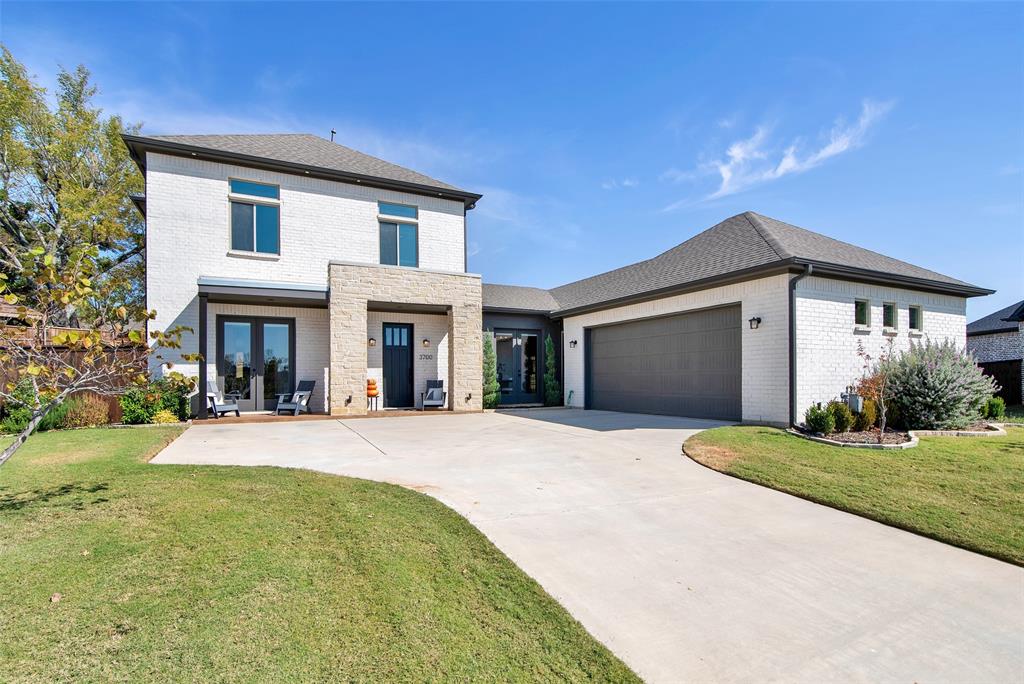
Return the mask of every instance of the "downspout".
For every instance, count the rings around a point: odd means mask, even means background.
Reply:
[[[804,278],[813,273],[813,265],[807,263],[803,272],[790,279],[789,284],[789,367],[790,425],[795,426],[797,422],[797,365],[796,342],[796,299],[795,292],[797,283]]]

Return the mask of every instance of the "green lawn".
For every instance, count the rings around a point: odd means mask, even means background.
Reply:
[[[918,448],[884,451],[835,447],[808,441],[771,427],[724,427],[703,432],[685,442],[686,453],[699,462],[722,472],[1024,566],[1024,428],[1007,428],[1007,437],[922,437]]]
[[[636,677],[462,517],[427,496],[390,485],[300,471],[278,469],[149,465],[144,462],[180,432],[175,427],[126,430],[98,429],[36,434],[0,471],[0,675],[2,681],[319,681],[446,680],[507,681],[562,680],[636,681]]]

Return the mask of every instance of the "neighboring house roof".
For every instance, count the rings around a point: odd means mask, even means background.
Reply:
[[[896,259],[752,212],[747,212],[729,218],[665,252],[650,259],[548,290],[559,306],[551,313],[561,316],[687,290],[713,286],[717,283],[757,276],[772,271],[783,271],[812,265],[816,273],[970,296],[987,294],[991,291]]]
[[[1004,332],[1018,332],[1018,323],[1024,320],[1024,300],[1016,303],[985,316],[967,325],[967,335],[977,335]]]
[[[552,295],[550,291],[539,288],[494,284],[483,284],[482,288],[483,308],[490,310],[530,311],[547,313],[558,308],[558,303]]]
[[[136,162],[144,170],[146,150],[182,156],[192,156],[231,163],[338,180],[391,188],[421,194],[437,195],[462,200],[470,209],[481,196],[464,190],[404,167],[380,159],[314,135],[301,133],[295,134],[183,135],[140,136],[122,135]]]

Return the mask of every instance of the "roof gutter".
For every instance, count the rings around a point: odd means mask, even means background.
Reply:
[[[804,271],[791,278],[789,282],[789,394],[790,402],[789,421],[794,427],[797,423],[797,397],[796,393],[797,383],[796,324],[796,300],[795,293],[797,283],[814,272],[814,266],[806,263]]]
[[[145,152],[150,151],[175,156],[196,158],[211,161],[239,165],[304,176],[381,188],[462,201],[466,209],[472,209],[482,195],[459,190],[441,188],[415,183],[394,180],[262,157],[154,139],[143,136],[122,134],[122,140],[128,148],[131,157],[145,174]]]

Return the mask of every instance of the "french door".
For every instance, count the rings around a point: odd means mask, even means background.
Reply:
[[[217,344],[218,374],[225,396],[236,397],[241,411],[274,410],[278,393],[291,393],[295,385],[294,368],[295,330],[294,319],[257,317],[217,316]]]
[[[511,330],[496,330],[494,334],[497,366],[497,373],[500,391],[500,403],[509,404],[539,403],[541,397],[540,393],[541,373],[539,351],[539,331]]]

